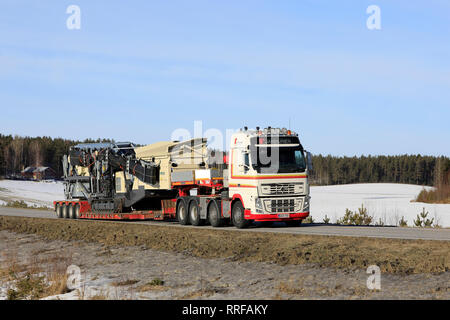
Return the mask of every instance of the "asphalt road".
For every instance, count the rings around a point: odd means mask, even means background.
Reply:
[[[427,240],[433,240],[450,241],[450,229],[400,228],[402,227],[350,226],[327,225],[319,224],[304,224],[299,227],[285,227],[283,223],[278,223],[271,227],[260,227],[256,225],[245,229],[237,229],[233,226],[221,228],[222,230],[238,232],[242,231],[255,232],[267,232],[296,234],[317,235],[340,236],[365,237],[385,238]],[[27,209],[18,209],[14,208],[0,207],[0,215],[13,216],[33,217],[38,218],[56,218],[55,213],[51,211]],[[183,228],[213,228],[210,226],[203,226],[199,227],[189,226],[182,226],[175,222],[151,221],[123,221],[120,223],[133,223],[153,225],[178,227]],[[107,224],[109,221],[105,221]]]

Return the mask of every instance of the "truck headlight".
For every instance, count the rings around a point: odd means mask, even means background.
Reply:
[[[303,211],[306,212],[310,210],[310,198],[311,197],[307,196],[306,195],[303,207]]]
[[[259,213],[263,213],[263,209],[262,202],[260,198],[256,198],[255,200],[255,204],[256,212]]]

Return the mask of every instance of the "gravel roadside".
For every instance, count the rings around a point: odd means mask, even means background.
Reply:
[[[4,271],[10,265],[12,257],[19,265],[35,264],[44,269],[57,262],[57,257],[66,264],[76,265],[80,268],[83,281],[79,289],[63,294],[50,297],[47,299],[259,299],[450,299],[450,272],[435,274],[417,274],[405,275],[381,273],[381,290],[375,291],[367,289],[366,283],[369,276],[364,269],[342,270],[331,268],[321,268],[311,264],[293,265],[282,265],[264,262],[255,262],[233,261],[228,258],[215,258],[209,259],[199,258],[187,252],[182,253],[166,252],[150,249],[144,246],[114,246],[98,243],[87,243],[79,241],[47,240],[33,234],[21,234],[3,230],[0,234],[0,263]],[[1,281],[0,299],[5,299],[12,284],[3,277]]]

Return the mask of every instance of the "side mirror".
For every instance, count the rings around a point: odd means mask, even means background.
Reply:
[[[306,153],[307,157],[307,163],[308,171],[312,171],[313,169],[313,167],[312,156],[310,152],[308,152]]]
[[[171,163],[172,168],[173,167],[177,167],[179,165],[176,163]]]

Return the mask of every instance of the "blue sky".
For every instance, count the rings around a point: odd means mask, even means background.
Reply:
[[[237,129],[244,126],[289,126],[299,132],[303,144],[314,153],[341,155],[380,154],[411,154],[450,155],[450,2],[445,0],[417,1],[320,1],[99,1],[39,1],[2,0],[0,7],[0,83],[1,133],[35,136],[42,135],[75,139],[105,137],[145,144],[168,139],[177,127],[193,131],[194,120],[202,120],[204,129]],[[73,3],[81,8],[81,30],[66,29],[66,8]],[[381,8],[381,30],[368,30],[366,8],[373,3]]]

